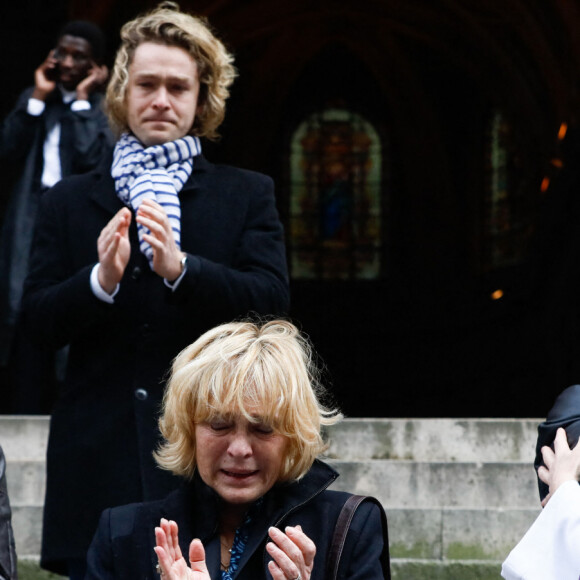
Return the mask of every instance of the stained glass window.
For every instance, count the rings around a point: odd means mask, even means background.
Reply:
[[[530,235],[535,206],[533,196],[527,195],[523,185],[518,164],[518,157],[513,138],[513,128],[504,114],[499,110],[494,110],[490,117],[487,134],[486,171],[486,182],[484,238],[485,244],[484,268],[488,270],[515,264],[522,260]]]
[[[343,109],[329,108],[322,112],[313,114],[300,124],[292,136],[290,160],[290,264],[293,279],[376,279],[381,273],[382,204],[381,199],[381,143],[377,131],[361,116]]]

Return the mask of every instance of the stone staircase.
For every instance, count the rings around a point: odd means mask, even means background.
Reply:
[[[331,462],[342,475],[333,488],[378,496],[388,514],[393,580],[498,580],[502,560],[524,533],[540,511],[535,474],[531,465],[534,454],[538,419],[349,419],[327,430],[332,441],[328,454]],[[26,568],[21,576],[31,580],[52,577],[35,568],[39,553],[45,477],[45,455],[49,421],[47,417],[0,416],[0,441],[7,459],[7,474],[18,556]]]
[[[49,418],[44,416],[0,416],[0,442],[6,458],[7,465],[6,472],[9,496],[12,509],[12,521],[15,537],[17,552],[19,559],[37,560],[40,552],[42,514],[45,486],[45,460],[49,423]]]
[[[341,474],[334,488],[376,496],[384,505],[388,516],[393,580],[488,580],[500,578],[501,563],[531,524],[540,510],[535,473],[532,467],[539,419],[351,419],[329,429],[331,462]]]

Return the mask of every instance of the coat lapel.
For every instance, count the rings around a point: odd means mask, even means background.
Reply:
[[[202,154],[194,158],[193,170],[188,180],[179,194],[180,199],[194,192],[198,193],[199,191],[203,189],[203,184],[206,174],[212,170],[213,165],[206,160]]]
[[[89,195],[92,201],[112,216],[118,212],[124,205],[118,197],[117,197],[113,179],[111,175],[112,152],[110,155],[106,155],[95,171],[95,179]]]
[[[146,517],[149,531],[150,553],[154,553],[155,539],[154,528],[159,525],[161,518],[179,522],[179,543],[183,556],[189,564],[189,545],[194,538],[199,538],[203,542],[206,552],[206,561],[211,578],[218,578],[220,571],[219,565],[220,561],[219,538],[217,534],[217,498],[214,492],[203,483],[197,474],[191,483],[185,483],[180,488],[168,495],[165,500],[151,504]]]
[[[218,532],[218,497],[196,474],[192,482],[185,483],[161,501],[144,504],[145,509],[144,526],[147,530],[149,544],[148,549],[152,555],[151,564],[154,572],[156,561],[154,552],[155,540],[154,528],[158,526],[162,517],[179,522],[179,543],[184,558],[189,562],[189,545],[192,539],[198,538],[203,542],[206,552],[206,561],[211,578],[220,578],[220,540]],[[267,493],[261,506],[255,516],[248,542],[244,551],[235,577],[240,576],[245,567],[256,552],[263,549],[267,540],[269,527],[283,525],[288,515],[301,507],[329,486],[339,475],[326,464],[316,461],[306,476],[298,482],[278,485]],[[268,564],[265,555],[263,565]]]
[[[268,530],[270,526],[279,526],[292,513],[324,490],[338,477],[338,473],[326,464],[316,461],[312,468],[300,481],[277,485],[266,494],[262,507],[256,517],[250,537],[242,556],[236,576],[238,576],[255,552],[264,547],[268,537]],[[268,563],[265,555],[264,567]]]

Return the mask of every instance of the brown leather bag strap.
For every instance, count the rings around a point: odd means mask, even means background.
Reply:
[[[348,497],[342,508],[335,527],[327,561],[327,580],[337,580],[340,560],[345,543],[348,531],[356,510],[363,501],[370,501],[378,505],[380,510],[383,529],[384,545],[383,551],[381,555],[381,562],[385,580],[391,580],[390,569],[390,561],[388,537],[388,529],[385,511],[380,503],[376,498],[370,496],[352,495]]]

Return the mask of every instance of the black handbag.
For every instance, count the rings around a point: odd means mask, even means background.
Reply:
[[[356,511],[360,504],[366,501],[374,503],[379,506],[380,510],[383,530],[384,545],[380,559],[385,580],[391,580],[390,565],[390,560],[388,536],[388,527],[386,514],[380,502],[375,498],[371,496],[351,495],[346,501],[339,515],[334,531],[330,549],[327,561],[327,580],[337,580],[340,561],[346,538],[352,519]]]

